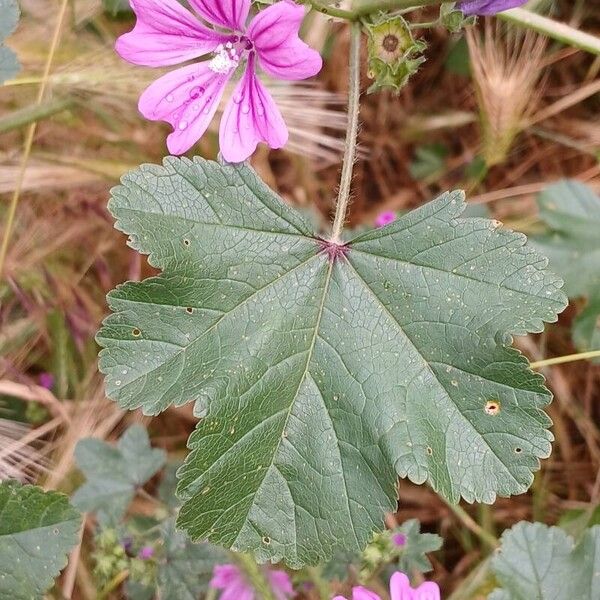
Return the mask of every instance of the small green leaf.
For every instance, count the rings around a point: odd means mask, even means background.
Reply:
[[[492,561],[492,568],[503,589],[495,591],[489,596],[489,600],[556,600],[571,599],[600,600],[600,572],[598,568],[598,562],[600,558],[600,526],[594,527],[586,532],[578,544],[561,529],[556,527],[549,527],[540,523],[529,523],[521,522],[503,534],[501,541],[501,548]]]
[[[100,368],[106,376],[107,393],[124,407],[155,415],[170,406],[196,401],[195,413],[203,418],[188,442],[192,451],[180,471],[178,492],[186,499],[177,522],[195,539],[208,539],[239,551],[253,551],[260,560],[283,560],[295,567],[329,558],[335,549],[362,550],[375,531],[381,529],[384,513],[396,507],[396,474],[419,483],[427,481],[448,499],[493,502],[497,494],[523,493],[529,486],[540,459],[550,454],[549,420],[542,408],[552,399],[540,376],[532,373],[525,358],[510,347],[511,335],[542,331],[544,321],[553,321],[566,304],[559,279],[545,270],[547,261],[525,245],[526,238],[485,219],[459,217],[465,206],[462,193],[446,194],[384,227],[358,235],[340,250],[317,238],[304,218],[283,203],[247,166],[221,166],[209,161],[166,158],[163,167],[146,165],[124,177],[108,205],[134,248],[149,255],[149,261],[164,273],[143,282],[126,283],[108,295],[112,314],[96,338],[101,345]]]
[[[591,297],[583,311],[577,316],[573,323],[573,340],[578,349],[582,352],[585,352],[600,349],[600,289],[596,289],[592,293]]]
[[[129,0],[102,0],[103,7],[105,11],[113,16],[116,16],[122,13],[131,12]]]
[[[591,294],[595,289],[600,288],[600,206],[600,199],[590,188],[576,181],[566,180],[550,186],[538,196],[540,216],[549,228],[549,233],[531,238],[533,244],[550,259],[550,265],[565,281],[565,291],[570,297],[574,297]]]
[[[160,600],[196,600],[207,588],[215,565],[228,562],[227,554],[219,548],[207,543],[192,543],[185,534],[176,530],[174,518],[166,522],[163,527],[164,550],[165,554],[161,559],[158,566],[157,583]]]
[[[33,600],[42,598],[45,591],[51,587],[54,579],[67,562],[67,555],[78,542],[78,532],[81,525],[81,515],[70,505],[67,496],[54,492],[45,492],[40,488],[28,485],[23,486],[13,481],[0,482],[0,597],[12,600]]]
[[[440,175],[444,168],[445,163],[445,159],[448,154],[448,150],[445,145],[438,143],[432,143],[417,147],[415,153],[415,157],[409,166],[409,170],[413,179],[422,180],[435,177]]]
[[[416,519],[412,519],[405,522],[399,527],[395,529],[392,535],[392,539],[399,534],[405,536],[405,542],[402,548],[402,552],[397,563],[397,569],[408,574],[413,574],[414,572],[425,573],[432,570],[432,566],[427,554],[438,550],[442,547],[443,540],[438,534],[424,533],[420,533],[420,522]]]
[[[144,484],[162,468],[166,461],[166,453],[160,449],[152,449],[146,430],[140,425],[133,425],[123,435],[115,447],[99,439],[85,438],[78,443],[75,452],[75,457],[77,464],[87,478],[86,483],[73,495],[73,502],[80,510],[88,512],[97,512],[98,520],[103,524],[115,524],[121,519],[134,496],[136,489]]]

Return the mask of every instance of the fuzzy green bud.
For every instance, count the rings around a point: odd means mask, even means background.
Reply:
[[[398,93],[412,75],[426,59],[421,55],[426,46],[424,42],[414,39],[408,23],[400,16],[382,17],[378,21],[365,27],[369,36],[368,47],[368,76],[375,80],[368,91],[372,92],[384,87],[391,88]]]

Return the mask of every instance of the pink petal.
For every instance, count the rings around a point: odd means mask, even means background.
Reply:
[[[162,120],[171,124],[175,130],[167,137],[167,145],[170,152],[177,155],[186,152],[205,132],[217,109],[230,74],[215,73],[209,67],[206,61],[179,68],[163,76],[151,84],[141,95],[138,106],[141,113],[150,120]]]
[[[415,589],[413,595],[413,600],[440,600],[440,590],[438,585],[434,582],[425,582]]]
[[[343,596],[336,596],[331,600],[348,600]]]
[[[292,583],[290,578],[286,572],[281,570],[269,570],[267,574],[274,593],[278,600],[284,600],[288,597],[292,597],[294,594]]]
[[[353,594],[352,599],[355,600],[381,600],[380,596],[368,589],[361,586],[357,586],[352,589]]]
[[[318,52],[312,49],[297,36],[304,16],[304,8],[287,0],[282,0],[259,12],[249,25],[247,35],[254,45],[258,53],[261,67],[270,75],[277,78],[287,80],[302,80],[316,75],[322,69],[322,59]]]
[[[189,0],[192,7],[206,20],[216,25],[241,32],[245,31],[245,24],[249,13],[250,5],[250,0]]]
[[[229,586],[243,578],[237,566],[230,564],[225,564],[221,565],[216,565],[213,569],[213,576],[209,583],[210,588],[222,589]]]
[[[250,54],[246,71],[244,75],[237,85],[233,96],[227,104],[220,125],[220,149],[224,159],[228,162],[237,163],[246,160],[255,150],[259,142],[264,141],[272,148],[281,148],[288,140],[288,131],[282,116],[271,95],[258,79],[254,69],[255,54]]]
[[[122,58],[134,64],[155,67],[175,64],[192,59],[213,51],[219,44],[228,41],[229,37],[207,28],[191,13],[176,0],[131,0],[131,5],[137,16],[137,20],[134,29],[118,38],[115,48]]]
[[[395,572],[390,579],[390,592],[391,600],[414,600],[413,591],[408,578],[403,572]]]

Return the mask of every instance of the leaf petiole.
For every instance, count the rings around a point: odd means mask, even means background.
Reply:
[[[360,64],[361,26],[357,23],[353,23],[351,29],[351,43],[349,69],[350,73],[349,78],[348,123],[342,170],[335,215],[332,230],[332,242],[339,242],[344,225],[350,197],[354,160],[355,161],[358,130],[358,123],[360,107]]]

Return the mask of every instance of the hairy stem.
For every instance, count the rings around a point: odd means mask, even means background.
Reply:
[[[593,54],[600,55],[600,38],[580,31],[575,28],[525,9],[515,8],[498,14],[499,18],[512,23],[532,30],[570,46],[581,49]]]
[[[361,25],[353,22],[351,29],[351,42],[349,68],[350,73],[349,80],[348,122],[342,171],[334,221],[332,228],[332,242],[338,242],[345,222],[349,201],[356,150],[360,104],[360,67]]]
[[[276,600],[269,583],[267,580],[263,571],[255,561],[251,555],[243,553],[231,553],[234,559],[244,574],[247,580],[257,593],[257,597],[263,600]]]
[[[37,121],[33,121],[29,126],[26,135],[23,152],[16,184],[8,210],[6,224],[4,230],[4,234],[0,248],[0,277],[2,276],[10,237],[14,223],[15,216],[24,180],[26,170],[34,139],[37,123]],[[55,53],[59,42],[60,36],[68,5],[68,0],[62,0],[44,69],[42,80],[36,99],[36,104],[41,105],[44,98],[51,68]]]
[[[360,3],[354,10],[346,10],[338,8],[334,5],[328,3],[327,0],[305,0],[313,9],[329,16],[350,21],[356,21],[368,15],[376,13],[381,11],[411,9],[431,5],[438,5],[450,0],[370,0]]]

